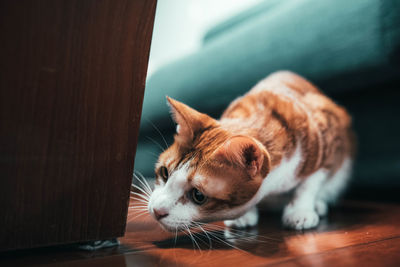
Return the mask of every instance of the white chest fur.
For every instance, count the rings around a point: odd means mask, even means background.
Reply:
[[[241,206],[235,208],[226,213],[226,215],[244,213],[257,204],[264,198],[271,195],[286,192],[292,189],[298,185],[300,181],[296,177],[296,172],[298,167],[302,160],[301,155],[300,145],[296,150],[294,154],[289,158],[284,158],[281,162],[279,166],[272,170],[264,180],[258,191],[252,199],[245,204]]]
[[[286,192],[292,189],[298,185],[299,181],[296,176],[296,172],[298,167],[302,160],[302,155],[301,150],[299,145],[296,150],[294,154],[289,158],[284,158],[281,162],[279,166],[272,170],[264,180],[259,190],[255,196],[253,202],[257,203],[267,196],[273,194],[281,193]]]

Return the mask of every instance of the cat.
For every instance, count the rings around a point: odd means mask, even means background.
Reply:
[[[289,71],[281,71],[273,73],[257,84],[245,95],[234,100],[223,113],[220,119],[216,120],[205,114],[201,113],[178,101],[167,97],[173,118],[177,125],[174,143],[160,155],[155,167],[156,183],[148,203],[148,211],[159,223],[165,229],[169,231],[183,230],[196,224],[224,220],[225,226],[238,228],[253,227],[258,223],[258,212],[256,206],[264,197],[293,191],[292,199],[283,209],[282,223],[286,227],[299,230],[313,228],[319,224],[320,218],[328,213],[328,204],[333,203],[344,189],[350,177],[354,153],[354,136],[351,125],[351,118],[344,108],[337,105],[306,79]]]

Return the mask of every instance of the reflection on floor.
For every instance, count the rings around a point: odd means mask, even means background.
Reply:
[[[83,266],[233,266],[303,265],[334,266],[364,265],[373,266],[400,266],[400,204],[353,202],[347,201],[332,210],[328,218],[324,218],[317,229],[301,232],[282,229],[280,221],[280,214],[261,210],[260,224],[255,229],[243,230],[226,229],[221,222],[202,227],[207,231],[207,235],[200,229],[194,229],[191,236],[187,233],[178,234],[163,232],[148,214],[139,217],[131,210],[128,216],[127,232],[124,238],[120,238],[121,246],[92,252],[79,251],[75,248],[64,247],[41,249],[19,252],[0,254],[0,266],[8,265],[13,266],[31,264],[47,264]],[[137,203],[131,203],[134,207]]]

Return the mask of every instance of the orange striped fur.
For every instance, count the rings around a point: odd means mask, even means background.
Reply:
[[[336,104],[307,80],[291,72],[276,72],[260,82],[245,95],[234,100],[225,111],[218,121],[168,97],[174,119],[179,126],[174,142],[166,151],[162,153],[156,166],[157,184],[165,183],[160,174],[160,168],[165,166],[170,174],[188,163],[186,188],[198,188],[209,200],[199,208],[201,212],[209,214],[208,220],[222,219],[212,214],[218,211],[242,205],[254,197],[264,180],[269,178],[269,174],[282,163],[283,158],[290,158],[295,152],[297,147],[301,148],[301,162],[296,171],[297,180],[306,179],[319,170],[325,170],[331,178],[341,166],[346,158],[352,158],[354,154],[354,138],[351,126],[351,119],[345,109]]]

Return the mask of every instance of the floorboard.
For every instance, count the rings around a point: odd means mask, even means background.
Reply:
[[[127,232],[125,236],[120,239],[121,245],[117,247],[104,249],[92,252],[81,251],[72,246],[55,247],[5,253],[0,254],[0,266],[13,266],[33,264],[54,264],[58,266],[70,266],[73,262],[74,266],[194,266],[299,266],[346,266],[350,265],[387,266],[398,266],[400,262],[400,204],[353,201],[345,201],[337,207],[333,209],[328,217],[323,219],[317,229],[306,231],[294,231],[283,229],[280,222],[280,214],[262,209],[260,223],[257,228],[244,231],[238,230],[230,230],[223,227],[222,223],[216,223],[206,227],[214,229],[208,234],[211,240],[196,230],[192,230],[198,244],[193,243],[188,234],[181,233],[175,238],[175,233],[164,232],[151,217],[146,214],[138,217],[131,209],[128,216]]]

